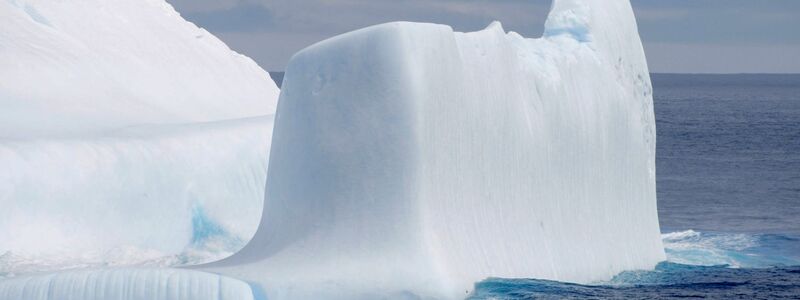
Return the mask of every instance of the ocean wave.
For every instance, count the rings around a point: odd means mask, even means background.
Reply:
[[[800,292],[800,266],[764,268],[732,268],[724,266],[695,266],[666,262],[662,262],[652,271],[633,271],[623,272],[610,281],[587,285],[536,279],[514,279],[492,278],[476,283],[474,292],[467,298],[472,300],[485,299],[623,299],[703,298],[724,299],[778,299],[795,298]]]
[[[738,299],[761,298],[765,299],[780,298],[796,298],[800,291],[800,238],[790,235],[704,232],[686,230],[662,234],[662,238],[667,256],[667,261],[660,263],[652,270],[639,270],[622,272],[610,280],[588,284],[579,284],[537,279],[518,279],[492,278],[476,283],[474,292],[467,299],[561,299],[606,298],[616,299],[687,298],[734,298]]]
[[[703,232],[692,230],[663,233],[662,238],[667,256],[667,261],[660,263],[652,270],[639,270],[622,272],[610,280],[586,284],[579,284],[537,279],[518,279],[492,278],[476,283],[474,292],[467,299],[545,299],[600,298],[622,299],[681,298],[737,298],[741,299],[756,298],[795,298],[800,292],[800,238],[791,235]]]
[[[764,268],[780,266],[795,266],[800,265],[800,238],[789,235],[775,234],[718,233],[714,232],[700,232],[692,230],[664,233],[662,237],[668,262],[687,265],[708,266],[723,266],[737,268]]]

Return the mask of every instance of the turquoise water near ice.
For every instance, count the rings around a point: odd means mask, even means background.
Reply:
[[[625,299],[701,298],[750,299],[796,299],[800,293],[800,267],[779,267],[763,269],[739,269],[722,266],[691,266],[665,262],[658,265],[654,271],[642,272],[628,272],[621,274],[610,283],[595,285],[581,285],[550,281],[530,279],[490,279],[476,284],[476,291],[469,299],[563,299],[567,298],[594,299],[602,298]]]
[[[573,298],[624,298],[628,299],[687,298],[771,299],[800,297],[800,239],[787,235],[763,234],[706,233],[687,230],[687,231],[663,234],[668,260],[650,271],[632,271],[621,273],[610,281],[584,285],[544,280],[491,278],[476,284],[476,290],[468,299],[550,299]]]

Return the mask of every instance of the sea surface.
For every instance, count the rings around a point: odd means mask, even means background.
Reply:
[[[610,281],[584,285],[533,279],[509,279],[493,278],[476,284],[476,290],[470,299],[614,298],[639,299],[663,298],[800,299],[800,75],[714,75],[652,74],[657,131],[657,189],[659,216],[668,261],[662,263],[653,271],[635,271],[622,273]]]

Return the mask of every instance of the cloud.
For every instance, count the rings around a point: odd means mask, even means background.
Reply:
[[[189,12],[183,16],[190,20],[212,32],[255,32],[268,30],[276,25],[275,17],[269,9],[261,5],[248,3],[240,4],[215,10],[194,12]]]
[[[238,32],[254,32],[273,31],[307,33],[312,32],[327,34],[336,34],[371,25],[394,21],[434,22],[448,24],[461,31],[481,29],[494,20],[501,20],[507,27],[526,33],[530,32],[539,35],[549,6],[548,1],[516,1],[512,0],[498,1],[455,1],[399,0],[395,1],[383,0],[341,0],[337,1],[325,0],[292,1],[280,0],[242,0],[236,1],[226,0],[217,5],[204,5],[213,0],[170,0],[178,11],[184,12],[185,17],[213,31]]]
[[[169,0],[184,17],[217,35],[233,48],[253,58],[268,70],[283,70],[291,54],[313,43],[332,36],[375,24],[394,21],[426,22],[448,24],[458,31],[472,31],[481,29],[494,20],[502,21],[505,29],[518,32],[527,37],[540,37],[551,0],[304,0]],[[786,70],[789,65],[795,72],[800,72],[800,65],[779,62],[789,60],[800,61],[800,53],[791,53],[800,43],[800,1],[792,0],[632,0],[642,38],[649,53],[651,70],[687,71],[696,72],[698,65],[711,70],[727,70],[733,72]],[[760,63],[735,56],[737,48],[754,55],[771,55],[775,58],[762,58]],[[695,64],[684,63],[691,56]]]
[[[636,12],[642,37],[645,42],[667,42],[687,44],[744,45],[754,46],[767,44],[786,45],[800,45],[800,32],[795,28],[800,28],[800,1],[790,1],[776,0],[772,1],[734,0],[706,0],[702,1],[692,0],[675,0],[671,1],[651,0],[633,0],[632,3]]]
[[[797,55],[800,51],[800,45],[748,45],[733,47],[725,45],[695,44],[665,43],[650,43],[644,45],[650,70],[654,72],[669,73],[798,73],[800,69],[800,60]]]

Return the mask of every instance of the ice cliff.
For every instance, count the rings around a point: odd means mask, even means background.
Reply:
[[[79,1],[1,0],[0,5],[0,277],[8,274],[91,266],[138,264],[144,261],[158,265],[168,265],[223,256],[242,247],[254,233],[260,220],[273,116],[279,91],[266,72],[250,59],[232,51],[213,35],[185,21],[164,1],[83,0]],[[211,251],[197,256],[191,251]]]
[[[410,294],[450,299],[470,293],[474,283],[487,277],[535,278],[584,283],[607,279],[624,270],[652,268],[665,257],[660,238],[655,195],[655,127],[649,73],[629,1],[555,0],[542,38],[526,39],[494,23],[480,32],[459,33],[444,25],[397,22],[375,26],[338,36],[304,49],[291,59],[285,77],[276,117],[262,222],[255,236],[242,251],[204,269],[261,284],[269,299],[398,297]]]

